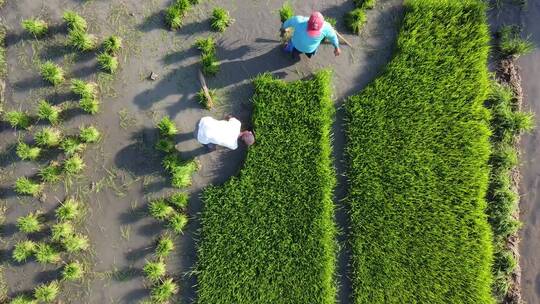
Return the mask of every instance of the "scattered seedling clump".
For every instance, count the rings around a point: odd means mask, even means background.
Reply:
[[[146,265],[143,267],[143,271],[147,279],[152,282],[157,282],[166,275],[166,266],[164,262],[159,260],[154,262],[147,261]]]
[[[77,175],[82,172],[82,171],[85,167],[84,161],[82,159],[78,154],[75,154],[64,161],[64,163],[63,168],[65,173],[69,175]]]
[[[108,53],[101,53],[100,55],[99,53],[97,60],[99,65],[101,69],[112,74],[115,73],[118,68],[118,60],[115,56]]]
[[[78,29],[71,29],[68,34],[68,45],[80,51],[84,52],[94,50],[97,46],[97,38],[95,35],[86,33],[85,31]]]
[[[64,152],[65,154],[69,156],[74,155],[74,154],[83,152],[85,148],[85,144],[81,142],[79,138],[75,137],[65,137],[60,145],[60,147]]]
[[[26,216],[20,217],[17,221],[17,226],[20,231],[24,233],[33,233],[38,232],[42,230],[43,226],[40,220],[40,216],[39,213],[31,213]]]
[[[174,231],[174,232],[180,234],[181,232],[182,234],[184,229],[188,222],[188,218],[185,214],[181,213],[174,213],[169,219],[167,225],[167,227]]]
[[[73,225],[69,222],[61,222],[56,224],[51,227],[51,239],[54,241],[61,241],[69,237],[74,234],[74,230]]]
[[[34,254],[36,247],[36,243],[32,241],[28,240],[24,240],[26,241],[21,241],[17,243],[14,247],[13,253],[12,256],[15,261],[19,263],[24,262]]]
[[[22,22],[22,26],[27,32],[36,37],[40,37],[44,35],[48,32],[48,24],[44,21],[40,19],[36,18],[32,19],[27,19],[23,21]]]
[[[40,66],[40,73],[43,78],[47,81],[56,86],[60,84],[65,81],[64,73],[63,69],[52,61],[47,61]]]
[[[35,256],[37,261],[42,264],[54,264],[58,263],[61,259],[60,257],[60,253],[51,245],[46,243],[38,243],[35,250]]]
[[[33,298],[27,295],[19,295],[14,298],[10,300],[9,304],[37,304],[37,301]]]
[[[115,54],[121,49],[122,45],[122,39],[117,36],[113,35],[109,37],[103,42],[103,49],[106,53],[111,54]]]
[[[25,143],[21,142],[19,142],[17,146],[16,151],[17,156],[23,160],[35,160],[39,158],[41,152],[41,148],[37,147],[32,147]]]
[[[211,20],[211,25],[212,29],[216,31],[223,32],[232,24],[233,20],[231,19],[229,11],[225,10],[224,8],[218,7],[213,9]]]
[[[40,170],[38,174],[42,181],[48,183],[55,183],[60,181],[62,177],[63,170],[61,165],[57,162],[55,161],[51,161],[49,165],[46,166],[41,169]]]
[[[35,182],[31,180],[26,177],[21,177],[16,180],[15,187],[15,192],[19,194],[28,195],[30,195],[36,197],[40,195],[43,190],[43,185],[39,183]]]
[[[175,0],[171,6],[166,9],[165,14],[165,18],[166,22],[172,30],[178,29],[182,26],[184,18],[190,8],[192,3],[188,0]]]
[[[55,147],[59,145],[61,141],[62,137],[61,131],[55,128],[47,127],[46,127],[36,133],[34,138],[36,142],[39,146],[48,147]]]
[[[70,30],[76,30],[84,32],[87,30],[87,23],[85,19],[81,16],[75,12],[73,11],[67,10],[69,11],[65,11],[63,15],[63,19],[67,24]]]
[[[337,288],[335,282],[336,249],[332,194],[335,181],[331,157],[331,136],[333,109],[330,71],[321,71],[311,80],[286,83],[267,74],[259,77],[254,81],[255,93],[253,97],[254,111],[253,121],[257,131],[258,143],[249,150],[244,166],[239,176],[231,179],[222,186],[211,186],[203,192],[204,209],[201,220],[202,232],[198,255],[198,298],[201,303],[252,303],[252,299],[267,299],[271,302],[292,303],[335,303]],[[253,270],[264,268],[254,281]],[[272,283],[278,276],[279,284]]]
[[[81,216],[81,203],[74,199],[69,199],[65,200],[56,210],[56,216],[59,221],[64,221],[75,220]]]
[[[184,210],[187,206],[189,197],[187,193],[185,192],[178,192],[171,195],[168,200],[169,200],[170,204],[179,210]]]
[[[494,303],[491,293],[491,263],[492,257],[491,234],[485,213],[486,203],[485,198],[489,173],[488,160],[490,152],[488,119],[490,114],[484,106],[489,86],[487,67],[490,35],[485,13],[485,1],[409,0],[405,2],[405,17],[398,37],[396,54],[382,75],[360,93],[346,100],[346,120],[349,191],[346,200],[350,207],[354,303]]]
[[[10,112],[6,112],[5,117],[6,121],[14,128],[27,129],[31,124],[31,120],[30,116],[26,113],[22,111],[8,111]]]
[[[165,199],[158,199],[150,202],[149,207],[149,212],[151,216],[158,220],[164,220],[168,218],[174,214],[175,210],[167,203]]]
[[[164,137],[168,137],[176,135],[178,132],[178,130],[176,126],[172,120],[167,116],[166,116],[158,123],[158,127],[160,135]]]
[[[61,111],[59,107],[51,105],[48,101],[44,100],[41,100],[38,105],[38,109],[37,114],[38,118],[42,120],[46,120],[50,123],[52,124],[56,124],[59,122],[60,116]]]
[[[57,281],[53,281],[47,284],[42,284],[35,288],[34,295],[38,301],[46,303],[50,303],[54,301],[57,297],[60,291],[60,289],[59,285]]]
[[[181,188],[186,187],[191,185],[191,178],[193,174],[198,170],[198,165],[195,160],[185,161],[180,159],[176,153],[171,153],[166,156],[162,162],[164,168],[169,171],[172,176],[172,185],[177,188]]]
[[[72,262],[65,265],[62,271],[62,276],[63,280],[69,281],[73,281],[80,280],[82,277],[84,273],[84,269],[83,265],[79,262],[75,261],[76,262]]]
[[[159,240],[156,247],[155,254],[159,259],[167,258],[170,254],[175,248],[174,242],[173,241],[170,237],[166,236],[162,236]]]
[[[516,26],[504,26],[500,31],[500,35],[499,48],[503,56],[513,56],[518,57],[527,54],[531,52],[535,49],[534,45],[529,39],[525,39],[521,38],[521,29]]]
[[[359,34],[361,30],[367,21],[367,18],[365,10],[361,8],[357,8],[352,11],[347,13],[345,17],[345,21],[348,28],[354,33]]]
[[[96,97],[97,95],[97,86],[95,83],[91,82],[86,82],[82,80],[77,79],[73,79],[72,81],[71,79],[71,91],[82,98],[89,97]]]
[[[67,252],[72,253],[74,253],[87,250],[89,247],[89,242],[88,238],[84,235],[78,234],[74,234],[70,236],[63,239],[62,242]]]
[[[101,137],[101,135],[97,128],[93,126],[89,126],[87,127],[81,127],[79,137],[82,142],[87,143],[94,143],[99,141]]]
[[[204,75],[211,76],[216,75],[219,71],[219,63],[216,56],[216,41],[211,37],[206,38],[201,38],[196,41],[195,45],[201,52],[202,71]]]
[[[158,283],[152,287],[151,292],[151,298],[153,302],[160,303],[167,303],[174,294],[178,293],[178,287],[176,283],[170,277]]]
[[[84,97],[80,100],[79,104],[80,108],[84,111],[92,115],[98,113],[100,108],[100,104],[99,100],[93,97]]]
[[[156,146],[155,146],[157,150],[168,153],[173,152],[175,149],[175,145],[172,139],[168,138],[160,138],[156,144]]]

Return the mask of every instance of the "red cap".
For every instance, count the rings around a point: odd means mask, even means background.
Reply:
[[[317,11],[312,13],[308,21],[308,25],[307,30],[309,36],[314,37],[320,35],[322,28],[324,24],[324,18],[322,14]]]

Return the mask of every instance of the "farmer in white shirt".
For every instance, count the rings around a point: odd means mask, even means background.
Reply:
[[[201,118],[198,124],[198,130],[196,135],[199,142],[209,148],[211,151],[216,149],[216,145],[223,146],[233,150],[237,149],[239,139],[243,141],[248,146],[253,145],[255,141],[254,134],[250,131],[241,131],[241,122],[237,119],[231,116],[228,117],[227,120],[217,120],[209,116]]]

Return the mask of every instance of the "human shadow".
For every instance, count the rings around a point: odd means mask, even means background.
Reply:
[[[160,165],[161,161],[158,153],[153,149],[158,139],[158,133],[156,129],[148,128],[143,128],[132,135],[131,139],[135,142],[121,149],[115,156],[114,160],[115,164],[118,168],[126,170],[135,176],[140,176],[149,175],[158,172],[162,169]]]

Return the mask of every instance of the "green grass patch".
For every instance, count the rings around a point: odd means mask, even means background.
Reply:
[[[405,4],[405,17],[397,44],[397,53],[383,74],[358,95],[352,97],[346,102],[349,169],[349,194],[347,199],[350,206],[352,239],[354,303],[493,303],[490,293],[491,277],[490,269],[492,256],[491,235],[484,210],[489,168],[487,164],[490,152],[488,123],[490,114],[483,106],[489,86],[487,65],[489,34],[483,2],[474,0],[459,1],[445,0],[407,0]]]
[[[336,287],[334,279],[336,246],[334,238],[336,231],[333,221],[332,191],[335,183],[335,176],[332,168],[330,138],[333,110],[330,85],[331,76],[328,71],[320,72],[311,80],[288,83],[273,79],[270,75],[263,75],[255,80],[254,113],[254,126],[257,133],[257,143],[250,149],[239,177],[234,177],[224,185],[207,188],[203,195],[205,209],[202,215],[202,237],[199,249],[198,278],[198,303],[335,303]]]

